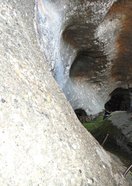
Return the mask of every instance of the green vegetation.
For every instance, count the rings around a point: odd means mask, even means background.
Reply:
[[[83,124],[83,125],[96,139],[100,142],[104,139],[107,134],[109,134],[109,137],[112,139],[114,139],[115,135],[117,138],[118,134],[119,136],[121,132],[116,127],[112,125],[111,121],[107,119],[103,120],[103,116],[101,113],[98,117],[91,121]]]
[[[93,120],[86,123],[83,123],[83,126],[98,140],[101,145],[102,143],[105,138],[107,134],[109,135],[105,144],[104,147],[107,150],[119,157],[123,163],[127,166],[129,166],[131,162],[130,161],[129,155],[125,152],[117,145],[116,140],[117,139],[119,138],[120,139],[122,138],[122,134],[120,130],[115,126],[114,127],[109,119],[107,119],[103,120],[103,116],[101,113],[97,118],[93,119]]]
[[[103,117],[104,116],[100,115],[99,116],[91,121],[87,122],[88,123],[83,123],[83,125],[89,132],[93,132],[94,131],[103,125],[103,120],[104,122]]]

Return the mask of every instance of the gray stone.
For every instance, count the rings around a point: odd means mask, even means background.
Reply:
[[[77,119],[71,107],[50,73],[49,67],[46,59],[40,50],[39,43],[37,39],[37,34],[36,19],[34,11],[35,5],[33,0],[5,0],[0,2],[0,31],[1,35],[0,50],[0,123],[0,185],[3,186],[59,186],[85,186],[90,184],[98,186],[108,186],[119,185],[126,186],[128,185],[122,175],[122,169],[119,164],[117,165],[88,132],[82,126]],[[53,18],[56,13],[55,8],[51,7],[49,21],[55,22]],[[57,1],[58,5],[64,1]],[[93,5],[93,9],[98,7]],[[51,1],[45,1],[46,4]],[[65,7],[68,4],[64,3]],[[51,38],[50,42],[54,41]]]
[[[112,126],[114,126],[117,131],[117,136],[116,134],[115,139],[118,145],[131,155],[132,155],[132,114],[130,113],[128,113],[124,111],[118,111],[113,113],[112,113],[109,119],[111,122]]]
[[[54,77],[64,92],[68,100],[71,104],[74,110],[80,108],[86,111],[88,115],[92,114],[93,115],[97,114],[104,109],[104,105],[109,98],[111,92],[118,87],[126,88],[128,83],[132,86],[132,76],[131,41],[132,43],[131,34],[131,13],[132,3],[129,1],[103,0],[89,0],[85,1],[78,0],[74,1],[66,0],[58,0],[54,1],[52,0],[44,2],[41,0],[36,4],[37,14],[37,25],[42,49],[44,52],[53,72]],[[124,51],[121,49],[124,48]]]

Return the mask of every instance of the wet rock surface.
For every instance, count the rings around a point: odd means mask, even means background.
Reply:
[[[42,49],[45,53],[47,60],[51,66],[51,69],[56,80],[64,92],[68,100],[71,104],[74,110],[80,108],[86,111],[87,115],[96,115],[104,109],[104,105],[109,98],[110,93],[119,87],[127,88],[128,83],[131,88],[132,76],[132,52],[131,44],[132,40],[131,34],[132,22],[132,13],[131,15],[132,3],[130,0],[120,0],[116,1],[114,0],[78,1],[80,0],[72,1],[68,0],[62,1],[48,1],[45,3],[41,0],[36,3],[37,11],[37,25]]]
[[[71,107],[55,82],[51,74],[46,60],[40,50],[37,38],[38,38],[37,32],[35,12],[34,11],[35,5],[34,1],[30,0],[27,1],[5,0],[0,2],[0,32],[1,36],[0,49],[0,114],[0,185],[3,186],[34,186],[38,185],[45,186],[90,186],[88,185],[97,186],[116,186],[118,185],[127,186],[128,184],[121,174],[120,168],[120,164],[116,165],[115,163],[96,141],[84,128],[77,119]],[[55,14],[56,5],[63,3],[67,6],[66,1],[56,1],[55,8],[51,7],[49,20],[52,22]],[[102,8],[107,9],[110,2],[105,6],[105,2],[101,1]],[[48,1],[44,3],[49,3],[54,1]]]

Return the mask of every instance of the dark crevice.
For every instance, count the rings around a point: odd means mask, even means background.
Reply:
[[[84,110],[80,108],[81,109],[77,109],[76,108],[75,113],[80,121],[82,118],[87,116],[87,114]]]
[[[89,51],[83,50],[85,51],[80,51],[74,61],[72,65],[71,66],[69,76],[70,74],[70,78],[79,78],[83,79],[84,78],[91,80],[91,81],[97,79],[100,81],[101,77],[102,79],[103,73],[101,73],[99,72],[103,71],[101,70],[106,68],[106,57],[102,52],[98,50],[93,50]]]
[[[87,122],[91,120],[91,116],[88,116],[86,112],[84,111],[86,110],[84,110],[80,108],[81,109],[77,109],[76,108],[75,113],[80,121],[82,123],[83,123]]]
[[[105,105],[105,109],[110,112],[119,111],[129,111],[131,109],[130,106],[131,104],[130,91],[132,91],[132,88],[128,89],[118,88],[114,90],[110,95],[111,98],[110,99]]]

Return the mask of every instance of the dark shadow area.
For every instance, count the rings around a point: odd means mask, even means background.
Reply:
[[[95,25],[90,23],[86,24],[78,22],[73,22],[72,24],[65,28],[65,29],[62,35],[63,35],[63,39],[65,42],[70,44],[73,48],[77,49],[77,54],[71,66],[69,73],[70,78],[73,79],[84,79],[93,82],[93,83],[100,82],[104,79],[105,74],[103,73],[104,71],[105,68],[106,70],[107,59],[106,54],[101,50],[99,42],[97,38],[96,39],[94,34],[96,29]],[[98,73],[101,72],[103,72],[102,73]]]
[[[130,110],[131,100],[130,95],[130,91],[132,91],[132,88],[128,89],[118,88],[114,90],[110,95],[111,98],[110,99],[105,105],[105,109],[109,112],[120,111],[128,111]]]
[[[114,125],[113,124],[111,120],[107,118],[107,119],[104,120],[103,117],[103,113],[100,113],[96,118],[88,122],[83,123],[83,125],[94,137],[106,151],[108,151],[113,154],[112,156],[116,161],[119,158],[124,165],[124,166],[128,167],[131,165],[132,161],[132,143],[128,141],[130,140],[121,132],[123,131]],[[127,126],[127,123],[126,125],[123,126]],[[119,113],[122,114],[122,112]],[[130,173],[131,175],[131,170]],[[119,123],[120,125],[120,122]]]
[[[77,110],[76,108],[75,113],[82,124],[83,123],[88,122],[92,120],[92,115],[88,116],[90,115],[86,115],[88,114],[85,112],[86,111],[80,108],[78,109]]]
[[[87,117],[87,114],[83,109],[79,108],[81,109],[77,109],[76,108],[75,113],[80,121],[80,122],[84,122],[82,121],[86,118],[84,117]]]
[[[84,48],[88,48],[89,46],[93,46],[94,34],[95,27],[94,24],[88,23],[84,22],[86,23],[81,23],[81,21],[74,20],[72,24],[67,26],[64,31],[62,35],[63,35],[63,37],[64,41],[68,43],[74,47],[74,48],[78,48],[83,50]]]
[[[100,50],[99,52],[98,46],[94,46],[94,47],[90,49],[86,49],[82,51],[79,51],[76,57],[71,66],[69,75],[70,75],[71,78],[85,78],[90,80],[88,81],[94,81],[95,83],[95,79],[98,79],[98,80],[103,77],[100,76],[99,78],[98,72],[99,72],[103,69],[105,69],[106,60],[104,55]],[[103,75],[102,73],[101,75]],[[98,75],[98,78],[97,77]]]

